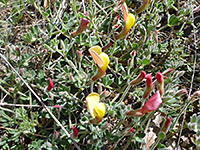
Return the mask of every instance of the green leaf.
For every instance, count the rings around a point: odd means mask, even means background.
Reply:
[[[50,34],[52,31],[54,27],[49,23],[46,25],[47,32]]]
[[[30,32],[28,33],[24,33],[23,35],[23,39],[25,43],[30,43],[32,39],[32,33]]]
[[[164,139],[166,136],[164,132],[160,132],[158,135],[158,136],[160,139]]]
[[[144,66],[149,64],[150,62],[150,60],[145,58],[143,60],[143,64]]]
[[[171,26],[175,25],[178,21],[178,19],[174,14],[170,16],[168,16],[168,25]]]

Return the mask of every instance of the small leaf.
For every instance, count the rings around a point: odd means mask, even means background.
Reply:
[[[158,135],[158,136],[160,139],[164,139],[166,136],[164,132],[160,132]]]
[[[170,26],[174,25],[178,22],[178,18],[173,14],[174,15],[168,16],[168,25]]]
[[[51,31],[52,33],[53,27],[49,22],[46,26],[47,31],[50,35]]]
[[[150,62],[150,60],[145,58],[144,60],[143,58],[143,64],[144,66],[149,64]]]

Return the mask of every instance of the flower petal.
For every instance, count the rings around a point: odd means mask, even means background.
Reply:
[[[90,93],[86,98],[86,102],[87,108],[93,118],[95,117],[93,113],[93,110],[95,106],[99,103],[100,99],[100,98],[99,94],[98,94],[94,92],[92,93]]]
[[[135,23],[135,16],[132,14],[128,14],[128,19],[126,23],[125,21],[126,27],[126,29],[128,32]]]
[[[159,107],[162,102],[159,91],[158,89],[155,94],[148,100],[147,101],[141,109],[140,111],[142,114],[146,114],[144,113],[150,112],[155,110]]]
[[[102,51],[101,47],[97,45],[98,46],[94,46],[89,49],[89,51],[91,50],[95,51],[99,56],[102,52]]]
[[[89,49],[90,54],[94,60],[96,64],[100,67],[104,66],[103,65],[103,61],[101,57],[100,57],[98,53],[93,50]]]
[[[103,65],[100,67],[103,71],[104,72],[105,72],[110,60],[109,59],[108,55],[105,53],[103,52],[99,55],[102,61],[103,61]]]
[[[128,8],[125,2],[122,6],[123,15],[125,24],[127,23],[128,19]]]
[[[99,118],[97,119],[102,120],[103,116],[105,115],[106,109],[105,104],[103,103],[100,103],[96,104],[93,110],[94,117]]]

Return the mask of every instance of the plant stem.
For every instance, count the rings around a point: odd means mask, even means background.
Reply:
[[[111,59],[114,53],[117,42],[116,40],[115,40],[113,48],[110,55],[110,57]]]
[[[91,82],[91,87],[90,88],[92,94],[93,92],[94,81]]]
[[[117,99],[127,86],[128,85],[127,82],[124,86],[115,97],[111,102],[111,104]]]
[[[168,24],[166,24],[166,25],[162,27],[157,30],[158,32],[168,27]]]
[[[186,111],[187,108],[191,102],[194,97],[193,95],[188,102],[187,100],[186,106],[185,104],[181,111],[178,115],[175,121],[173,122],[172,127],[173,128],[178,120],[179,120],[180,116],[182,115],[184,111]]]
[[[121,103],[124,99],[129,90],[131,86],[130,84],[129,84],[123,94],[119,101],[118,100],[117,105],[120,105]]]
[[[77,14],[75,2],[76,1],[72,0],[72,5],[73,11],[75,14],[77,21],[79,22],[78,14]]]
[[[160,141],[161,140],[158,136],[156,140],[153,145],[154,146],[151,146],[150,150],[154,150]]]

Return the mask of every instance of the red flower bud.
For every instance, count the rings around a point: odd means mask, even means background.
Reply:
[[[49,93],[49,98],[52,99],[52,97]]]
[[[161,72],[157,72],[156,75],[157,82],[160,84],[162,84],[163,80],[162,73]]]
[[[78,137],[78,132],[77,128],[76,128],[72,125],[71,127],[73,131],[73,137],[76,138]]]
[[[130,57],[128,60],[128,64],[131,65],[131,63],[132,59]]]
[[[129,132],[132,134],[134,131],[134,130],[131,126],[128,131]]]
[[[107,45],[102,48],[102,52],[103,51],[111,47],[114,42],[115,41],[110,40],[110,41]]]
[[[157,84],[157,89],[159,90],[161,97],[164,93],[164,83],[163,76],[161,72],[157,72],[156,74]]]
[[[145,77],[146,79],[146,83],[147,87],[151,87],[152,85],[152,78],[151,74],[147,74]]]
[[[10,88],[8,89],[10,92],[14,91],[14,88]]]
[[[182,95],[187,94],[187,90],[185,89],[180,89],[182,90],[177,91],[175,95],[175,97],[177,97]]]
[[[146,80],[146,86],[143,96],[143,103],[144,101],[150,94],[154,87],[152,83],[152,78],[151,74],[148,74],[145,76]]]
[[[112,27],[117,28],[119,27],[119,25],[115,25]]]
[[[169,68],[162,73],[163,75],[164,76],[165,76],[172,72],[174,70],[170,68]]]
[[[153,34],[154,39],[157,44],[158,42],[158,36],[157,35],[158,31],[156,29],[155,32]]]
[[[196,91],[195,93],[194,91],[194,96],[200,96],[200,91]]]
[[[82,52],[78,50],[77,51],[77,56],[78,62],[81,62],[82,56]]]
[[[90,21],[84,18],[82,18],[81,23],[77,30],[76,31],[71,33],[71,37],[73,37],[83,32],[87,26]]]
[[[49,76],[48,88],[47,86],[46,92],[50,92],[51,91],[53,87],[53,83],[50,77]]]
[[[133,50],[130,54],[131,57],[134,57],[135,55],[135,50]]]
[[[53,140],[56,140],[58,138],[59,134],[57,131],[54,131],[53,138]]]
[[[168,117],[163,128],[160,130],[163,131],[165,133],[167,133],[169,129],[171,122],[171,121],[170,117]]]
[[[61,107],[60,105],[59,105],[53,105],[53,107],[58,109],[59,111]]]
[[[136,85],[142,82],[142,81],[145,77],[146,76],[146,72],[144,71],[142,71],[140,75],[130,82],[131,85]]]

